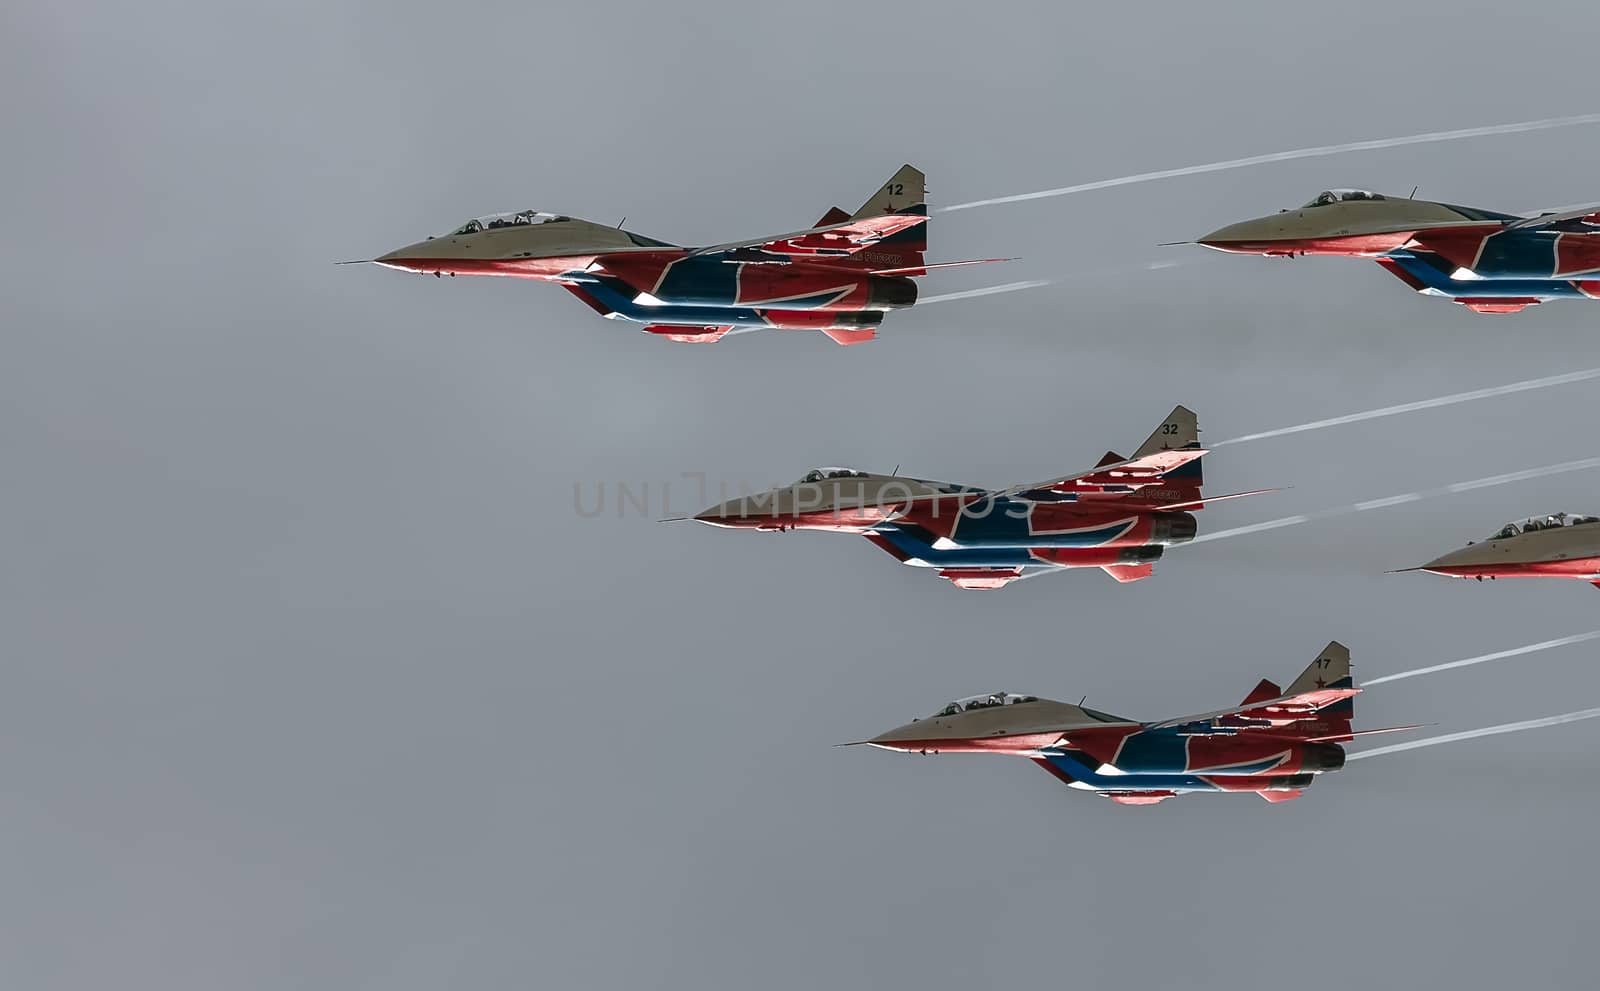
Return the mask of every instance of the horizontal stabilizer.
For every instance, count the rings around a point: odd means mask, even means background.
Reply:
[[[1208,504],[1223,501],[1279,492],[1282,488],[1266,488],[1222,495],[1205,497],[1181,502],[1162,504],[1152,508],[1163,511],[1171,511],[1203,508]]]
[[[1408,725],[1370,729],[1308,738],[1303,742],[1340,742],[1352,740],[1357,737],[1383,734],[1421,729],[1425,724]]]

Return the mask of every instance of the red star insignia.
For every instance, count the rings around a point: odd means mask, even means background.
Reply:
[[[1326,687],[1326,681],[1320,677],[1316,679],[1315,684],[1317,688],[1321,689]]]

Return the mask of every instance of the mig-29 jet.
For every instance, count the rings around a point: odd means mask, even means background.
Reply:
[[[1511,313],[1554,298],[1600,299],[1600,206],[1530,217],[1351,189],[1325,191],[1302,207],[1222,227],[1198,239],[1198,243],[1221,251],[1283,257],[1328,255],[1371,258],[1420,293],[1447,298],[1481,313]]]
[[[1542,577],[1577,579],[1600,586],[1600,516],[1558,513],[1529,519],[1520,524],[1510,522],[1482,543],[1473,543],[1415,568],[1399,569],[1403,571],[1423,571],[1448,577],[1484,579]]]
[[[915,279],[933,269],[1007,260],[988,259],[930,264],[925,261],[928,216],[923,172],[906,164],[852,215],[834,206],[812,227],[774,236],[702,247],[682,247],[621,229],[568,216],[530,210],[471,219],[447,235],[432,237],[372,259],[378,265],[422,274],[483,275],[528,278],[559,284],[604,317],[643,324],[646,333],[679,342],[715,342],[736,328],[817,330],[843,346],[872,340],[887,311],[912,306],[919,296]]]
[[[1068,568],[1097,567],[1121,583],[1147,578],[1166,547],[1191,540],[1198,529],[1192,512],[1210,502],[1273,491],[1269,489],[1203,498],[1197,418],[1191,410],[1177,406],[1130,458],[1109,452],[1094,469],[1065,477],[998,490],[841,468],[817,468],[791,486],[726,501],[692,518],[717,527],[771,531],[818,530],[860,534],[907,565],[935,569],[938,575],[965,589],[995,589],[1019,579]]]
[[[914,753],[996,753],[1027,757],[1072,788],[1098,794],[1124,805],[1151,805],[1181,794],[1200,792],[1254,793],[1273,803],[1296,798],[1322,773],[1342,769],[1347,755],[1339,744],[1364,735],[1417,728],[1412,726],[1360,731],[1352,730],[1354,687],[1348,649],[1333,641],[1286,690],[1263,679],[1237,707],[1154,722],[1143,722],[1044,698],[1000,692],[952,702],[934,714],[861,742],[882,749]]]

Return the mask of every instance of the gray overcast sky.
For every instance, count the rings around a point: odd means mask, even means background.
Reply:
[[[1593,111],[1594,3],[804,4],[178,4],[137,4],[10,4],[0,16],[0,114],[9,236],[0,242],[0,440],[7,464],[0,564],[0,974],[8,987],[437,989],[441,987],[944,988],[1119,985],[1260,988],[1591,986],[1600,731],[1594,722],[1371,759],[1284,805],[1199,796],[1140,811],[1070,792],[1020,759],[917,758],[834,748],[977,690],[1029,690],[1147,719],[1235,703],[1261,677],[1289,679],[1333,636],[1370,676],[1599,627],[1596,592],[1582,583],[1468,584],[1380,572],[1418,562],[1527,512],[1600,509],[1594,474],[1569,475],[1183,549],[1134,587],[1079,572],[968,595],[843,536],[768,537],[573,513],[573,485],[671,480],[686,471],[768,485],[833,462],[996,486],[1076,469],[1138,442],[1176,401],[1195,408],[1210,439],[1600,363],[1600,309],[1564,302],[1497,319],[1417,296],[1370,263],[1270,261],[1156,247],[1351,184],[1509,210],[1600,199],[1600,126],[1372,152],[935,216],[934,256],[1021,255],[1021,263],[929,278],[930,294],[1034,277],[1060,285],[894,314],[877,343],[843,350],[812,334],[751,334],[705,348],[654,342],[545,286],[337,267],[496,209],[556,209],[690,244],[780,232],[860,201],[904,160],[923,167],[937,205],[1302,146]],[[1594,454],[1595,383],[1221,449],[1208,460],[1212,488],[1296,487],[1206,511],[1210,529]],[[1429,720],[1444,732],[1600,704],[1600,670],[1591,644],[1375,688],[1357,701],[1362,726]],[[1169,257],[1193,262],[1156,273],[1070,277]]]

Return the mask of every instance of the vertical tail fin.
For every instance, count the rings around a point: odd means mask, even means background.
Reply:
[[[1134,458],[1139,459],[1170,450],[1200,449],[1197,414],[1181,405],[1175,407],[1135,453]],[[1173,493],[1180,493],[1189,498],[1199,498],[1204,479],[1201,456],[1186,459],[1163,474],[1163,478]]]
[[[850,217],[841,219],[856,219],[899,213],[927,214],[924,173],[910,165],[905,165]],[[863,252],[862,261],[873,268],[912,268],[924,263],[927,246],[927,223],[920,223],[891,234],[874,244],[868,252]]]
[[[1164,450],[1178,449],[1199,446],[1197,414],[1180,404],[1170,413],[1133,455],[1136,459]]]
[[[925,207],[925,174],[909,164],[903,166],[852,215],[852,219],[904,212],[914,207]]]
[[[1243,700],[1241,704],[1246,706],[1279,698],[1283,696],[1283,691],[1277,684],[1267,679],[1263,679],[1258,684]]]
[[[1317,657],[1290,685],[1284,694],[1288,696],[1300,695],[1324,688],[1336,688],[1353,687],[1349,649],[1336,640],[1328,644]]]

